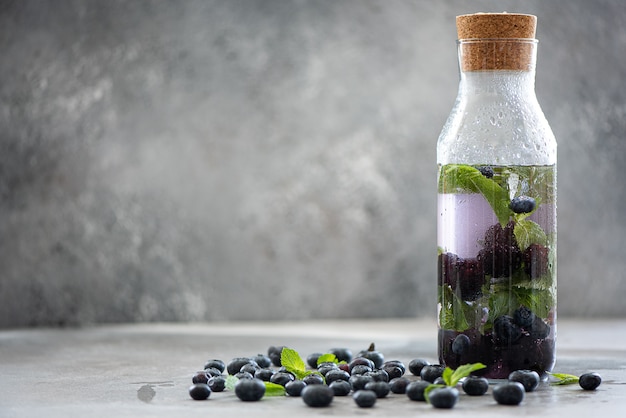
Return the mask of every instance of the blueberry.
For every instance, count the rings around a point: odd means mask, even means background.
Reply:
[[[530,370],[517,370],[510,373],[508,377],[508,381],[518,382],[522,384],[526,392],[531,392],[535,390],[539,386],[540,380],[540,376],[536,371]]]
[[[365,365],[360,365],[360,364],[354,366],[351,371],[351,375],[362,375],[369,372],[373,371],[374,370],[370,367]]]
[[[306,383],[301,380],[294,380],[286,383],[284,387],[286,392],[289,396],[293,396],[296,397],[301,396],[301,393],[303,389],[307,386]]]
[[[206,368],[204,371],[207,375],[209,378],[213,376],[220,376],[222,375],[222,371],[220,371],[220,369],[212,367],[208,367],[210,368]]]
[[[352,360],[353,356],[352,351],[346,348],[333,348],[329,350],[329,353],[334,354],[339,362],[344,361],[348,363]]]
[[[260,368],[268,368],[272,365],[272,361],[271,360],[268,356],[261,354],[257,354],[257,355],[251,358]]]
[[[408,398],[414,401],[425,401],[424,392],[425,390],[431,383],[427,381],[413,381],[407,385],[406,390],[406,394]]]
[[[313,353],[308,356],[307,357],[306,361],[310,368],[315,369],[317,368],[317,361],[322,354],[323,353]]]
[[[493,396],[497,403],[505,405],[519,405],[523,401],[525,394],[525,388],[521,383],[517,382],[506,382],[495,385],[493,389]]]
[[[389,393],[390,392],[390,388],[389,383],[380,381],[374,381],[366,384],[364,388],[366,390],[370,390],[374,392],[378,398],[382,398],[386,397]]]
[[[513,322],[519,326],[525,329],[529,329],[532,325],[535,319],[535,315],[528,307],[522,306],[514,311],[513,318]]]
[[[327,374],[326,372],[325,379],[327,385],[328,385],[334,381],[339,380],[343,380],[348,381],[350,377],[349,373],[339,369],[334,369],[336,370],[330,370]]]
[[[522,331],[519,326],[515,324],[513,318],[508,315],[503,315],[496,318],[493,325],[493,331],[494,341],[504,345],[512,344],[516,342],[522,336]]]
[[[384,362],[384,355],[381,353],[372,349],[373,350],[363,351],[358,356],[366,358],[370,360],[374,363],[374,368],[376,369],[382,367],[382,366]],[[373,347],[373,343],[370,347],[371,348]]]
[[[397,367],[401,369],[402,371],[403,376],[406,371],[406,367],[404,363],[402,361],[398,360],[387,360],[383,365],[383,369],[389,368],[392,367]]]
[[[352,389],[351,385],[348,381],[342,380],[337,380],[332,382],[329,386],[333,391],[335,396],[347,396],[350,392]]]
[[[439,377],[441,377],[445,368],[445,366],[437,364],[432,365],[427,365],[423,367],[420,373],[420,376],[422,380],[432,383]]]
[[[409,370],[412,374],[416,376],[420,376],[421,375],[421,371],[423,367],[430,364],[427,360],[422,359],[418,358],[419,359],[414,359],[409,362]]]
[[[325,385],[308,385],[302,390],[301,396],[306,405],[313,407],[324,407],[329,406],[333,399],[334,395],[334,391],[329,387]]]
[[[367,375],[354,375],[350,377],[349,382],[351,385],[353,390],[355,391],[363,389],[368,382],[371,382],[375,380],[372,376],[365,374]]]
[[[263,368],[265,369],[261,369],[257,370],[254,374],[254,377],[264,381],[268,381],[269,382],[271,378],[276,372],[277,371],[267,368]]]
[[[467,335],[463,334],[459,334],[452,342],[452,352],[455,354],[460,355],[466,352],[469,348],[471,343],[470,339]]]
[[[283,348],[286,348],[283,346],[270,346],[268,349],[268,356],[272,362],[275,366],[279,367],[282,365],[281,358]]]
[[[433,407],[443,409],[450,409],[454,407],[459,398],[459,392],[456,388],[450,387],[444,387],[442,388],[433,389],[429,394],[428,397],[429,402]]]
[[[240,372],[247,372],[253,375],[257,372],[256,371],[261,369],[261,367],[259,367],[257,363],[253,362],[253,363],[244,364],[239,371]]]
[[[205,371],[198,371],[193,375],[192,379],[192,383],[194,384],[198,383],[202,383],[206,384],[208,382],[209,378],[209,377]]]
[[[227,371],[229,375],[234,375],[239,372],[244,365],[249,364],[256,364],[254,361],[249,358],[239,357],[240,358],[235,358],[230,361],[227,366]]]
[[[579,384],[582,389],[587,390],[594,390],[600,385],[602,380],[601,376],[597,373],[585,373],[579,377]]]
[[[211,389],[209,387],[206,383],[196,383],[189,387],[189,394],[193,400],[204,400],[208,399],[211,393]]]
[[[361,365],[366,366],[373,370],[375,367],[374,363],[370,360],[366,358],[362,357],[356,357],[350,362],[349,363],[349,372],[352,373],[353,368],[358,365]]]
[[[222,376],[214,376],[209,379],[207,383],[212,392],[220,392],[224,391],[226,382],[226,379]]]
[[[253,378],[251,379],[242,379],[238,381],[235,385],[234,390],[236,395],[240,400],[245,401],[258,401],[264,396],[266,388],[264,382],[259,379]]]
[[[322,363],[317,367],[317,371],[320,372],[324,377],[329,371],[334,370],[339,370],[339,368],[336,363],[335,363],[325,362],[327,363]]]
[[[442,376],[438,377],[432,382],[432,383],[436,385],[446,385],[446,383]]]
[[[522,195],[514,198],[510,201],[509,207],[512,211],[519,214],[524,213],[528,213],[532,212],[535,208],[536,204],[535,199],[531,197]]]
[[[377,396],[375,392],[371,390],[359,390],[353,394],[353,398],[356,404],[360,407],[365,408],[372,407],[376,404]]]
[[[482,396],[488,391],[489,383],[487,379],[483,377],[475,376],[469,376],[462,382],[462,387],[465,393],[470,396]]]
[[[383,365],[383,366],[382,370],[386,372],[390,380],[396,378],[401,377],[404,373],[404,369],[396,365]]]
[[[494,175],[494,171],[492,167],[490,166],[480,166],[482,167],[478,167],[478,169],[482,175],[486,177],[487,178],[493,178]]]
[[[392,392],[396,394],[405,394],[406,392],[407,387],[410,382],[410,380],[405,377],[397,377],[399,378],[394,378],[390,380],[389,384],[391,392]]]
[[[234,377],[241,380],[244,379],[253,379],[254,377],[251,373],[247,372],[239,372],[234,375]]]
[[[286,372],[277,372],[272,375],[270,379],[270,382],[284,386],[288,383],[295,380],[295,376],[293,374]]]
[[[370,372],[365,373],[366,376],[371,376],[375,382],[376,381],[389,382],[389,376],[387,372],[383,370],[379,369],[378,370],[374,370]]]
[[[302,379],[307,385],[319,384],[323,384],[324,383],[324,379],[321,375],[316,373],[313,373],[306,376]]]
[[[226,367],[225,363],[221,360],[217,359],[211,359],[206,362],[204,366],[204,369],[213,368],[218,369],[222,374],[226,368]]]

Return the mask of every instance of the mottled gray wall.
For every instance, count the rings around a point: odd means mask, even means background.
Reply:
[[[626,315],[626,257],[625,184],[622,176],[626,150],[626,10],[623,1],[251,1],[1,1],[0,9],[0,327],[128,321],[430,316],[435,315],[435,214],[435,141],[454,101],[458,82],[454,18],[458,14],[480,11],[520,11],[539,15],[538,97],[559,141],[559,315]]]

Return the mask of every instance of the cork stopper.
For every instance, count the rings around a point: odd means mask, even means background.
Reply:
[[[528,71],[534,67],[534,50],[536,42],[535,37],[537,19],[535,15],[510,13],[477,13],[457,16],[456,20],[457,32],[460,46],[461,66],[461,71],[496,70],[517,70]]]

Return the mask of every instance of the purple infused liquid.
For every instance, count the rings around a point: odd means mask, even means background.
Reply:
[[[475,176],[480,166],[444,166],[440,168],[438,206],[438,314],[439,332],[438,341],[440,362],[452,368],[469,363],[483,363],[488,367],[476,373],[491,379],[506,379],[511,371],[530,368],[542,375],[551,370],[555,362],[556,313],[556,228],[555,171],[554,166],[490,167],[484,179],[480,177],[483,187],[475,188],[471,182],[456,178],[447,178],[447,167],[462,167],[464,172]],[[518,209],[509,208],[507,200],[519,197],[530,197],[534,204],[531,211],[519,213]],[[497,187],[504,199],[496,202],[491,186]]]

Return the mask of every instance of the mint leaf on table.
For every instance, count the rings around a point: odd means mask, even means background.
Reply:
[[[441,183],[446,191],[451,191],[460,189],[466,191],[476,193],[481,193],[492,208],[502,227],[506,226],[512,213],[509,207],[510,199],[508,191],[501,186],[494,180],[486,177],[477,169],[468,165],[461,165],[451,164],[443,168]]]
[[[233,375],[229,375],[226,377],[225,388],[225,389],[230,390],[234,390],[234,387],[236,383],[237,383],[239,379]]]
[[[318,372],[314,371],[306,370],[306,365],[304,361],[300,356],[297,351],[287,347],[284,347],[281,353],[281,363],[284,368],[288,371],[294,374],[297,379],[302,379],[307,376]]]
[[[550,385],[564,385],[575,384],[579,382],[579,377],[574,375],[562,373],[548,373],[550,377]]]
[[[284,396],[286,393],[285,387],[282,386],[282,385],[266,381],[265,383],[266,391],[264,396]]]
[[[447,385],[452,387],[456,386],[459,381],[463,378],[469,376],[473,372],[487,367],[481,363],[464,364],[453,371],[450,367],[446,367],[442,376]]]

